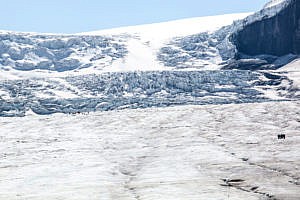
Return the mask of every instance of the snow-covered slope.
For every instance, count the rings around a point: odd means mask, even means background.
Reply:
[[[251,13],[241,13],[237,14],[230,14],[224,15],[203,17],[191,18],[166,22],[149,24],[145,25],[134,26],[104,30],[97,31],[91,32],[81,33],[78,35],[110,35],[129,34],[133,35],[137,34],[146,39],[151,40],[158,41],[160,46],[161,41],[166,41],[172,38],[177,37],[191,35],[202,32],[210,31],[214,31],[223,26],[229,25],[235,20],[241,19],[249,15]]]
[[[129,71],[134,71],[139,70],[144,71],[182,69],[196,69],[209,70],[220,69],[224,61],[228,59],[233,58],[236,52],[236,48],[230,40],[230,36],[253,22],[274,16],[291,2],[291,0],[283,1],[272,1],[268,4],[260,11],[253,14],[249,13],[233,14],[218,16],[194,18],[161,23],[128,27],[68,35],[45,34],[31,33],[20,33],[5,31],[0,31],[0,78],[5,79],[11,79],[38,76],[50,77],[88,74],[95,73]]]
[[[271,1],[266,4],[265,4],[264,8],[270,8],[279,4],[283,3],[285,0],[271,0]]]
[[[66,75],[66,72],[77,70],[85,69],[89,71],[93,71],[101,70],[105,67],[111,65],[116,60],[126,56],[127,52],[126,44],[127,38],[122,36],[107,37],[101,36],[88,36],[56,35],[43,35],[28,33],[0,33],[0,49],[1,57],[0,61],[2,77],[7,78],[5,74],[24,76],[37,74],[37,77],[47,73],[58,72],[54,75]]]
[[[279,69],[278,71],[279,71],[286,74],[287,77],[291,80],[293,81],[291,90],[293,91],[295,97],[296,96],[299,100],[300,98],[300,63],[300,59],[296,59],[285,66]]]
[[[34,33],[17,33],[4,31],[0,32],[0,63],[1,77],[6,79],[30,76],[65,76],[71,74],[79,74],[98,73],[115,71],[156,70],[164,70],[168,69],[168,63],[161,62],[157,59],[157,55],[162,47],[166,47],[173,38],[186,36],[203,32],[212,32],[223,26],[229,25],[235,20],[246,17],[249,13],[208,17],[204,17],[180,20],[162,23],[129,27],[71,35],[40,34]],[[214,63],[220,61],[217,51],[213,54],[217,61],[211,61]],[[205,60],[203,57],[198,60]]]
[[[279,64],[288,61],[288,65],[276,70],[225,70],[225,61],[231,61],[237,50],[230,39],[232,34],[252,22],[274,15],[285,6],[287,1],[281,3],[273,1],[262,11],[230,25],[233,20],[245,17],[249,14],[243,14],[187,19],[172,22],[69,35],[4,32],[0,34],[0,200],[180,200],[280,200],[299,200],[300,170],[299,148],[300,144],[300,59],[290,62],[291,55],[276,60]],[[243,63],[260,62],[258,58],[250,59],[244,58]],[[277,140],[278,134],[285,134],[286,140]]]
[[[23,116],[27,113],[32,111],[39,114],[49,114],[58,112],[70,113],[131,108],[143,108],[155,106],[161,107],[174,105],[195,104],[217,104],[255,102],[294,99],[298,97],[294,89],[295,82],[286,74],[277,71],[273,72],[261,72],[226,70],[218,70],[224,65],[225,61],[232,59],[236,53],[236,48],[230,39],[231,35],[253,21],[272,16],[288,5],[289,1],[284,1],[273,6],[269,6],[252,15],[248,13],[186,19],[169,22],[68,35],[4,32],[0,32],[0,116]]]

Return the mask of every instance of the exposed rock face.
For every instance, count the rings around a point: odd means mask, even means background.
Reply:
[[[300,0],[293,0],[290,4],[279,13],[273,17],[257,21],[251,24],[246,26],[245,28],[234,35],[234,42],[236,46],[239,53],[250,55],[268,54],[277,56],[281,56],[292,53],[293,54],[300,54]]]

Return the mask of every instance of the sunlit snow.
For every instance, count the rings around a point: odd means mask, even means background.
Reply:
[[[23,199],[37,200],[54,199],[122,200],[151,199],[171,200],[194,199],[254,200],[269,199],[295,200],[299,199],[300,169],[300,107],[299,102],[267,103],[195,106],[185,106],[166,108],[154,108],[91,113],[87,115],[69,115],[57,114],[49,116],[28,115],[22,118],[0,118],[0,199],[18,200]],[[286,133],[286,140],[281,141],[277,139],[277,134]],[[224,180],[238,180],[229,187]]]
[[[186,19],[168,22],[67,35],[11,32],[0,31],[0,200],[197,200],[299,200],[300,188],[300,81],[300,60],[296,59],[280,69],[272,70],[222,70],[224,63],[235,56],[236,48],[230,40],[232,34],[255,21],[274,16],[290,2],[274,0],[257,13],[246,13]],[[279,134],[284,134],[285,140],[278,140]]]

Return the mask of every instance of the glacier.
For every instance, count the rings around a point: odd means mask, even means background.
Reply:
[[[157,108],[115,110],[104,112],[94,112],[87,115],[66,115],[62,114],[44,115],[36,115],[32,113],[24,117],[8,118],[0,117],[0,199],[18,200],[22,199],[41,200],[71,199],[82,200],[134,200],[138,199],[147,200],[154,199],[169,200],[195,199],[268,200],[280,199],[285,200],[299,200],[300,168],[299,147],[300,141],[300,104],[295,102],[274,102],[239,104],[184,106]],[[285,133],[287,137],[285,141],[277,140],[277,133]],[[232,185],[228,187],[226,180]]]
[[[81,37],[77,36],[64,36],[42,35],[36,35],[27,33],[0,33],[0,53],[2,56],[0,63],[3,66],[11,67],[13,69],[22,71],[45,70],[61,72],[85,68],[97,65],[100,69],[117,59],[124,57],[127,53],[124,42],[127,40],[121,37],[119,38],[116,37],[92,36]]]
[[[300,142],[300,60],[298,55],[289,54],[284,56],[264,55],[240,55],[235,45],[234,34],[255,22],[274,17],[294,0],[272,0],[257,13],[244,13],[186,19],[160,23],[73,34],[24,33],[0,30],[0,200],[88,200],[148,200],[152,199],[171,200],[194,199],[217,200],[299,200],[300,170],[299,146]],[[278,134],[285,134],[286,140],[278,140]]]
[[[232,71],[234,70],[218,70],[216,71],[193,71],[131,72],[118,72],[106,73],[99,75],[70,76],[63,78],[9,80],[5,81],[0,81],[0,109],[0,116],[23,116],[29,111],[39,114],[52,114],[58,112],[69,114],[81,112],[104,111],[116,109],[135,108],[160,107],[191,104],[195,105],[212,104],[245,103],[271,101],[294,100],[298,97],[292,94],[293,83],[287,76],[274,73],[260,72],[255,72],[244,70]],[[267,91],[274,91],[274,96],[265,95]]]
[[[56,77],[61,76],[76,75],[111,72],[132,71],[138,70],[145,71],[190,69],[191,70],[214,70],[221,69],[229,61],[236,56],[237,50],[232,40],[232,36],[247,25],[260,20],[273,17],[290,4],[291,0],[273,1],[268,4],[261,10],[255,13],[244,13],[186,19],[168,22],[98,31],[74,34],[53,34],[25,33],[6,31],[0,31],[0,79],[13,79],[33,77],[49,76]]]
[[[32,111],[39,114],[52,114],[57,112],[68,113],[99,111],[116,109],[193,104],[215,104],[289,100],[294,100],[298,98],[298,93],[294,91],[294,81],[281,71],[277,71],[225,70],[231,68],[229,64],[236,54],[237,50],[230,38],[233,33],[252,21],[276,14],[279,10],[285,8],[287,1],[271,6],[266,6],[262,11],[253,14],[245,13],[187,19],[169,22],[108,30],[67,35],[10,32],[5,30],[0,33],[0,116],[23,116]],[[253,63],[265,64],[260,59],[245,59],[244,66],[252,67]],[[288,61],[292,61],[294,56],[280,58],[271,58],[279,65]]]

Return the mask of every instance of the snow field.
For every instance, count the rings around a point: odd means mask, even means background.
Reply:
[[[165,108],[154,108],[90,113],[89,115],[71,115],[57,114],[49,116],[30,115],[20,118],[0,118],[0,199],[16,200],[21,199],[41,200],[48,199],[115,199],[174,199],[229,199],[247,199],[256,200],[273,198],[287,200],[297,200],[299,193],[300,158],[298,153],[300,141],[300,107],[298,101],[291,102],[192,106],[181,106]],[[229,188],[222,179],[238,180]],[[283,142],[277,139],[277,133],[285,133],[287,137]]]

